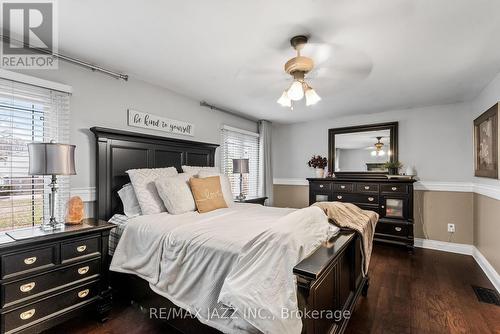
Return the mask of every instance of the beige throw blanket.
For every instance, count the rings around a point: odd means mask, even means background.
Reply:
[[[348,228],[354,230],[360,234],[362,242],[363,264],[363,275],[367,276],[370,259],[372,251],[374,232],[375,234],[375,228],[379,218],[378,214],[372,211],[364,210],[355,205],[350,203],[332,202],[318,202],[312,205],[322,209],[331,221],[336,225],[342,228]]]

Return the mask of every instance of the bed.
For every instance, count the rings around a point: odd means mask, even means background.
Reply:
[[[366,293],[368,288],[368,277],[363,276],[361,270],[362,257],[359,237],[351,231],[340,231],[332,238],[318,247],[308,256],[295,265],[289,274],[291,282],[296,282],[296,296],[298,308],[301,312],[302,333],[341,333],[345,330],[349,317],[318,317],[314,314],[321,314],[325,311],[352,312],[359,296]],[[136,168],[153,168],[174,166],[180,171],[182,165],[205,166],[213,166],[217,145],[102,128],[91,128],[96,138],[97,215],[101,219],[108,220],[114,215],[122,212],[121,203],[116,192],[129,181],[125,170]],[[112,287],[115,294],[133,301],[148,310],[178,310],[180,315],[186,307],[180,308],[175,296],[160,293],[143,275],[126,271],[119,273],[111,272]],[[200,322],[199,318],[187,316],[178,316],[168,319],[169,324],[184,333],[209,333],[228,332],[227,328],[216,326],[212,323]],[[241,210],[256,211],[256,205],[246,204]],[[245,220],[242,215],[242,224],[249,225],[248,231],[252,231],[251,220]],[[269,209],[279,216],[283,215],[285,209]],[[262,219],[254,220],[262,223]],[[248,332],[254,331],[249,328]]]

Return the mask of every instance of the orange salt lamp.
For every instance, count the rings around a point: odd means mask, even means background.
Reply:
[[[82,200],[79,196],[75,196],[70,198],[68,205],[67,215],[65,223],[70,225],[77,224],[81,224],[84,216],[84,204]]]

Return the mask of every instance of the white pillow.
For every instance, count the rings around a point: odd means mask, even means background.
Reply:
[[[189,184],[189,180],[192,176],[186,173],[182,173],[175,176],[156,179],[155,184],[159,194],[168,212],[175,215],[197,210],[196,209],[196,205]]]
[[[220,171],[218,167],[212,167],[192,166],[182,166],[182,168],[183,172],[191,175],[192,176],[196,175],[201,171],[208,171],[214,173],[220,173]],[[209,176],[214,176],[217,174],[213,174]]]
[[[167,168],[143,169],[136,169],[128,170],[127,172],[129,176],[136,195],[143,215],[147,215],[154,214],[166,211],[166,209],[161,199],[158,194],[154,181],[159,178],[174,176],[178,174],[175,167],[169,167]]]
[[[214,172],[207,170],[201,170],[197,175],[198,177],[203,178],[213,176],[219,176],[224,199],[228,207],[230,207],[234,205],[234,197],[232,193],[230,180],[226,174],[222,174],[218,172]]]
[[[117,192],[122,202],[123,206],[123,210],[125,215],[130,218],[138,216],[142,214],[140,206],[136,195],[133,187],[131,183],[127,183]]]

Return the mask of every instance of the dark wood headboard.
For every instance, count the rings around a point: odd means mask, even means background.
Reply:
[[[97,218],[108,220],[114,214],[123,212],[122,204],[116,192],[124,185],[130,181],[126,171],[130,169],[141,168],[157,168],[174,166],[181,173],[181,165],[202,166],[214,166],[215,150],[220,145],[144,134],[111,129],[96,127],[90,129],[96,136],[96,166]]]

